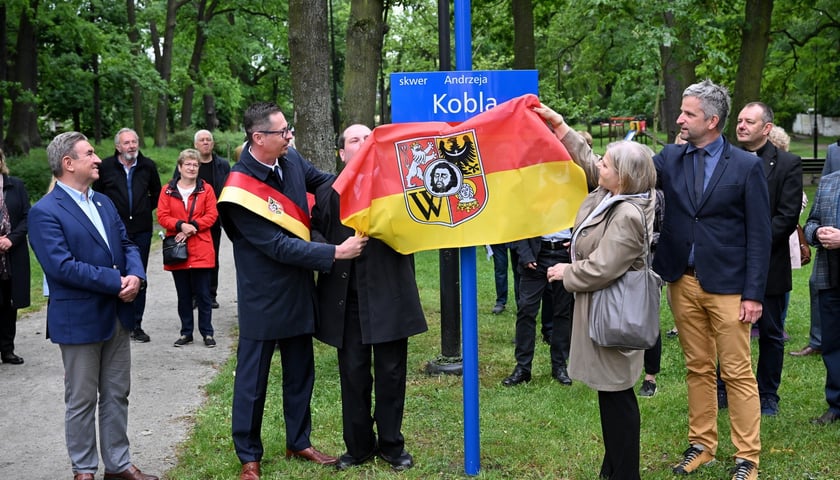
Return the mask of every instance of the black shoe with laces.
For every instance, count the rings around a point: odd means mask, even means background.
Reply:
[[[758,470],[756,464],[747,460],[739,459],[735,467],[731,470],[732,480],[758,480]]]
[[[183,335],[173,343],[175,347],[180,347],[188,344],[193,343],[193,337],[191,336],[187,336]]]
[[[779,411],[778,403],[775,399],[768,396],[769,397],[761,397],[760,400],[761,414],[765,416],[776,416]]]
[[[203,338],[204,343],[206,347],[211,348],[212,348],[216,347],[216,343],[215,339],[211,336],[208,335]]]
[[[131,338],[135,341],[141,343],[146,343],[150,342],[150,337],[144,332],[142,328],[138,327],[133,330],[131,334]]]

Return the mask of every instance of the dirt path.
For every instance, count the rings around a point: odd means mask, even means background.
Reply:
[[[232,330],[236,323],[235,278],[231,245],[223,235],[220,259],[221,264],[219,298],[220,308],[213,310],[213,323],[218,347],[207,349],[201,341],[181,348],[172,347],[178,337],[180,325],[176,312],[177,300],[171,275],[163,270],[158,247],[152,249],[148,277],[149,288],[143,328],[151,337],[151,343],[132,343],[132,385],[130,398],[128,435],[131,443],[132,462],[145,472],[161,476],[176,464],[176,446],[185,439],[191,429],[192,417],[205,398],[203,387],[216,375],[218,366],[231,355],[234,341]],[[58,346],[45,339],[46,309],[18,320],[15,352],[26,360],[21,366],[0,363],[0,477],[39,480],[72,479],[72,472],[64,441],[63,367]],[[97,479],[103,478],[104,466],[101,461]]]

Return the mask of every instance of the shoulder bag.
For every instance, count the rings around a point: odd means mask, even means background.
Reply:
[[[175,241],[176,236],[172,235],[163,238],[162,243],[162,252],[164,265],[172,265],[185,262],[188,258],[188,253],[186,240],[182,242]],[[188,216],[188,222],[190,221],[195,208],[196,199],[194,196]]]
[[[800,251],[800,262],[801,266],[807,265],[811,260],[811,250],[809,245],[806,240],[802,226],[797,223],[796,230],[798,238],[798,242]]]
[[[662,281],[658,274],[650,270],[649,259],[650,246],[646,220],[640,207],[628,201],[639,210],[645,232],[645,251],[644,256],[645,264],[642,270],[629,270],[606,288],[592,292],[591,299],[589,320],[589,336],[598,346],[639,350],[645,350],[654,346],[659,335],[660,323],[659,318]]]

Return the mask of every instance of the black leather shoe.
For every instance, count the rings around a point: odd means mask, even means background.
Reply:
[[[566,367],[560,367],[556,369],[552,372],[552,377],[564,386],[568,386],[572,385],[572,380],[568,375]]]
[[[15,365],[19,365],[24,363],[24,359],[22,357],[18,356],[12,352],[7,353],[3,353],[1,358],[2,363],[6,363]]]
[[[362,457],[355,457],[347,453],[342,454],[339,458],[336,464],[336,468],[341,471],[345,470],[354,466],[361,465],[372,459],[377,452],[376,450],[373,450],[366,455]]]
[[[516,367],[511,375],[505,378],[502,382],[503,385],[508,387],[517,385],[531,381],[531,373],[519,367]]]
[[[406,470],[413,467],[413,458],[406,450],[402,450],[400,454],[396,457],[392,457],[380,452],[379,456],[391,465],[392,469],[398,472]]]
[[[834,423],[840,420],[840,415],[837,414],[829,410],[819,417],[812,419],[811,422],[813,424],[822,426]]]

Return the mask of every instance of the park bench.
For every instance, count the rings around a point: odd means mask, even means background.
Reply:
[[[821,175],[825,160],[824,158],[802,157],[802,173],[805,181],[810,175],[810,184],[814,184],[818,183],[817,181]]]

